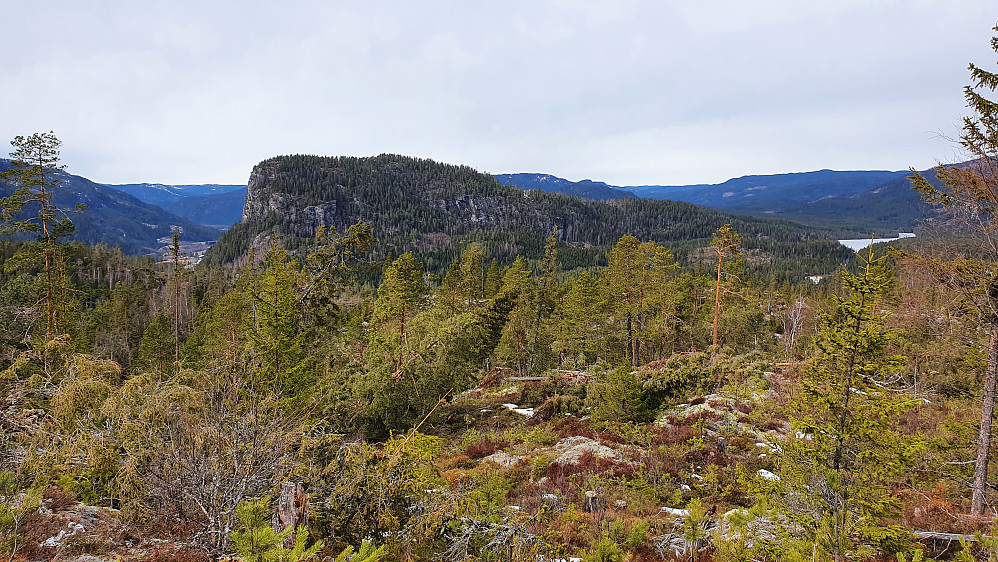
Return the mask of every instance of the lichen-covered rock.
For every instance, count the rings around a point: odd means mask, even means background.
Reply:
[[[500,451],[481,459],[484,461],[491,462],[503,467],[511,467],[522,461],[524,457],[520,456],[512,455],[504,451]]]
[[[556,449],[565,451],[554,461],[563,464],[578,464],[584,454],[589,453],[598,458],[616,460],[620,460],[620,455],[614,450],[594,440],[580,436],[572,436],[561,440],[555,446]]]

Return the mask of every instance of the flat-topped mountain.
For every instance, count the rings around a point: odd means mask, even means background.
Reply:
[[[720,226],[729,223],[741,233],[750,252],[749,266],[766,264],[793,277],[809,273],[829,272],[850,254],[824,231],[785,221],[736,216],[683,202],[628,198],[603,202],[536,190],[525,191],[501,184],[493,177],[466,166],[442,164],[430,160],[394,155],[363,158],[295,155],[271,158],[256,165],[250,177],[242,221],[224,234],[206,257],[207,262],[222,263],[236,259],[253,246],[262,247],[264,239],[276,230],[290,249],[303,247],[321,224],[342,230],[360,220],[371,223],[384,253],[417,252],[431,271],[442,271],[467,241],[481,241],[493,255],[538,257],[543,251],[543,240],[555,227],[564,248],[559,256],[566,268],[597,264],[604,254],[624,234],[669,245],[681,259],[691,255],[696,247],[705,245]]]

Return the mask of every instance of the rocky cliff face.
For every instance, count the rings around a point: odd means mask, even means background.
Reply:
[[[320,226],[335,226],[338,204],[336,199],[318,204],[310,202],[308,197],[285,192],[275,189],[273,184],[278,181],[278,172],[273,165],[263,163],[254,167],[248,182],[247,194],[243,211],[242,220],[263,219],[270,215],[278,217],[282,220],[292,224],[301,232],[313,232]]]
[[[328,183],[308,194],[294,193],[281,186],[287,183],[286,171],[282,171],[272,160],[256,166],[251,174],[242,217],[244,221],[262,220],[272,216],[292,226],[296,234],[308,236],[321,226],[342,228],[359,220],[370,221],[390,212],[379,208],[385,201],[359,201],[356,191],[339,182]],[[509,203],[508,198],[494,194],[456,194],[453,185],[441,185],[437,182],[417,183],[396,187],[394,192],[386,190],[381,195],[387,199],[399,201],[399,207],[412,207],[414,202],[425,209],[422,214],[430,213],[442,220],[442,231],[453,233],[468,230],[497,228],[510,223],[528,221],[533,229],[547,233],[555,226],[561,226],[562,220],[545,216],[535,211],[526,213]],[[381,224],[379,228],[398,231],[399,225]],[[529,198],[529,194],[517,194],[518,199]],[[417,228],[429,226],[416,224]]]

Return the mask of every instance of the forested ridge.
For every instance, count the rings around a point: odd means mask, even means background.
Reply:
[[[68,211],[66,215],[72,218],[75,228],[70,237],[74,240],[93,245],[101,243],[111,246],[120,246],[127,254],[147,254],[156,252],[165,245],[160,239],[168,239],[173,229],[178,229],[184,241],[209,241],[218,239],[220,231],[215,228],[201,225],[166,212],[160,207],[145,203],[130,195],[96,183],[82,177],[55,170],[53,177],[61,185],[54,193],[54,202]],[[0,197],[9,196],[16,187],[0,178]],[[89,210],[85,213],[76,213],[74,208],[77,203],[85,205]],[[8,160],[0,158],[0,174],[8,168]],[[37,203],[28,204],[29,209]]]
[[[207,263],[220,264],[241,257],[260,236],[276,231],[289,249],[303,249],[318,225],[324,224],[342,229],[361,220],[371,224],[384,252],[396,255],[413,250],[432,272],[442,273],[467,242],[478,241],[508,265],[519,253],[534,260],[542,255],[544,236],[555,228],[560,242],[566,247],[561,258],[566,269],[602,264],[605,252],[624,234],[667,245],[687,267],[695,265],[694,249],[706,245],[714,231],[728,222],[745,237],[745,248],[757,258],[746,261],[749,272],[764,269],[778,280],[800,280],[808,275],[828,273],[850,255],[823,231],[785,221],[738,217],[685,203],[632,198],[602,202],[535,190],[525,192],[499,183],[492,177],[465,166],[446,165],[429,160],[393,155],[364,158],[295,155],[272,158],[257,165],[251,175],[243,221],[228,231],[208,253]]]

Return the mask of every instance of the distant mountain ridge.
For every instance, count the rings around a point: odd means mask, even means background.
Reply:
[[[196,223],[226,230],[241,219],[246,193],[246,185],[222,184],[203,184],[173,185],[148,183],[109,185],[107,186],[127,193],[147,203],[158,205],[169,212]]]
[[[109,187],[129,194],[145,202],[157,205],[175,203],[185,198],[195,196],[207,196],[227,193],[238,190],[245,189],[246,185],[228,184],[183,184],[177,185],[153,183],[138,183],[134,184],[103,184]]]
[[[611,186],[603,182],[596,182],[586,179],[578,182],[574,182],[548,174],[524,173],[498,174],[494,177],[503,185],[518,187],[522,189],[538,189],[549,192],[563,193],[588,199],[604,201],[614,199],[636,197],[633,192]]]
[[[229,228],[242,218],[243,209],[247,193],[247,188],[243,186],[233,191],[196,196],[187,196],[175,202],[162,205],[167,211],[202,225],[210,226],[224,230]]]
[[[750,175],[731,179],[718,184],[619,186],[586,180],[585,185],[597,185],[607,190],[631,193],[639,197],[683,201],[728,212],[761,217],[776,217],[831,228],[841,235],[911,231],[920,220],[930,213],[930,207],[920,201],[919,194],[909,188],[908,171],[835,171],[827,170],[767,175]],[[516,178],[515,184],[523,187],[536,185],[573,186],[577,183],[545,174],[500,174],[501,178]]]
[[[174,228],[179,231],[183,241],[215,241],[221,233],[218,229],[204,226],[167,212],[160,207],[146,203],[128,194],[94,182],[86,178],[57,170],[54,175],[60,182],[53,192],[56,205],[66,208],[73,208],[78,202],[87,205],[87,210],[69,215],[76,227],[76,232],[70,239],[90,244],[105,243],[111,246],[120,246],[124,252],[131,254],[159,254],[172,235]],[[0,181],[0,196],[7,196],[13,191],[13,187]],[[6,170],[9,164],[8,160],[0,158],[0,171]]]

